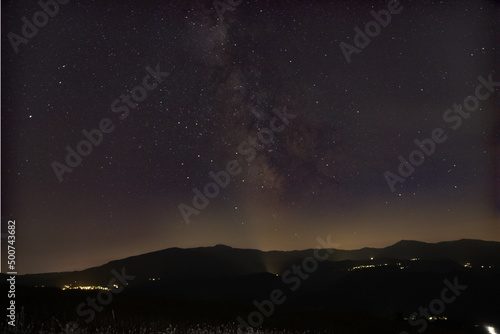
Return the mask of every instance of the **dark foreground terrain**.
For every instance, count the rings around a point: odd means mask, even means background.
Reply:
[[[23,308],[19,311],[16,328],[18,333],[158,333],[337,333],[390,333],[399,334],[402,330],[417,334],[416,327],[413,327],[397,313],[388,317],[378,317],[366,312],[353,311],[349,312],[328,310],[323,308],[303,308],[284,305],[278,306],[270,317],[266,318],[261,328],[238,329],[236,318],[240,316],[246,317],[256,308],[246,303],[166,300],[159,297],[139,297],[124,293],[115,297],[110,305],[97,313],[95,319],[88,324],[84,321],[86,317],[78,317],[74,308],[88,297],[94,297],[95,293],[88,291],[65,291],[43,288],[24,288],[20,290],[18,299],[23,301]],[[450,318],[446,320],[429,322],[424,333],[487,333],[483,325],[476,327],[471,323],[459,318]],[[2,332],[14,332],[4,323]]]

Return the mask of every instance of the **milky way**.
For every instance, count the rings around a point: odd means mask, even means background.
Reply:
[[[375,18],[372,13],[388,9],[387,3],[244,1],[221,13],[208,1],[154,1],[67,2],[27,43],[19,44],[17,53],[6,35],[10,32],[22,35],[23,15],[30,19],[41,7],[8,0],[2,4],[3,47],[2,52],[2,221],[15,218],[18,223],[18,251],[26,272],[69,270],[96,265],[114,259],[174,246],[185,247],[219,244],[266,249],[294,249],[314,247],[316,237],[329,235],[343,247],[385,246],[404,238],[431,241],[470,238],[498,239],[498,201],[495,209],[495,192],[499,182],[494,163],[498,132],[496,108],[498,91],[482,103],[456,131],[446,127],[448,139],[392,193],[383,173],[397,173],[399,155],[406,157],[416,148],[414,141],[429,137],[433,129],[443,126],[443,112],[473,93],[481,76],[500,80],[493,61],[498,58],[496,5],[489,1],[401,1],[401,9],[370,43],[347,62],[340,43],[355,45],[355,33]],[[186,224],[178,207],[182,204],[193,206],[194,189],[203,190],[213,172],[223,171],[231,160],[236,160],[242,170]],[[68,146],[77,151],[78,143],[86,139],[81,130],[95,130],[105,118],[116,127],[59,182],[53,167],[54,160],[64,165]],[[167,75],[124,118],[111,107],[114,101],[131,93],[157,65]],[[247,143],[249,139],[268,133],[272,123],[285,126],[264,144]],[[245,142],[257,152],[252,160],[238,147]],[[272,120],[284,112],[293,115],[286,123]]]

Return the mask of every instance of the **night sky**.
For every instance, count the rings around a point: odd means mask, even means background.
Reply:
[[[431,242],[469,238],[500,241],[499,168],[494,162],[498,157],[498,130],[499,88],[462,122],[455,131],[442,114],[474,93],[481,77],[499,81],[499,7],[492,1],[402,1],[386,27],[347,62],[339,45],[343,42],[354,46],[355,26],[364,31],[366,23],[375,20],[369,11],[387,10],[388,2],[314,1],[237,1],[219,16],[211,1],[68,1],[32,37],[17,45],[17,53],[8,37],[9,31],[22,37],[23,15],[32,23],[33,14],[42,9],[35,1],[2,1],[2,242],[8,218],[17,220],[17,265],[19,274],[83,269],[117,259],[170,247],[195,247],[219,244],[265,250],[290,250],[316,247],[316,238],[329,236],[344,249],[387,246],[403,239]],[[383,173],[398,173],[399,155],[406,159],[417,147],[414,141],[430,138],[435,128],[442,128],[446,137],[404,183],[397,182],[393,193]],[[202,191],[213,180],[208,174],[225,171],[229,162],[237,172],[206,206],[184,220],[179,205],[193,206],[194,188]],[[67,146],[76,151],[78,143],[87,139],[82,132],[101,127],[107,131],[80,164],[58,177],[53,164],[66,165]]]

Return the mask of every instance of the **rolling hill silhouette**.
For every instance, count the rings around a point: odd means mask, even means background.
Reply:
[[[500,313],[500,242],[463,239],[456,241],[433,243],[404,240],[384,248],[365,248],[357,250],[334,250],[326,261],[318,262],[318,267],[307,273],[306,278],[297,279],[298,274],[289,275],[293,266],[301,267],[305,258],[314,257],[314,249],[298,251],[262,251],[250,249],[238,249],[223,245],[187,249],[171,248],[114,261],[81,271],[56,273],[22,275],[17,277],[17,284],[24,287],[42,286],[60,288],[65,285],[80,286],[106,286],[112,276],[111,270],[121,271],[123,267],[127,275],[136,276],[122,293],[135,298],[160,298],[178,301],[182,300],[206,302],[250,303],[269,299],[271,290],[280,289],[286,297],[286,307],[299,308],[367,312],[378,317],[406,317],[441,296],[445,280],[452,281],[456,279],[468,289],[451,304],[446,306],[446,316],[456,319],[466,319],[471,322],[489,320],[494,321]],[[292,285],[291,276],[296,278]]]
[[[314,249],[298,251],[264,251],[249,249],[238,249],[223,245],[217,245],[213,247],[203,247],[186,249],[171,248],[113,261],[103,265],[80,271],[55,273],[18,275],[18,283],[22,285],[56,287],[72,284],[83,285],[106,285],[110,278],[112,269],[119,270],[126,267],[126,273],[136,277],[131,284],[136,285],[146,284],[153,278],[161,278],[155,283],[202,279],[212,279],[235,276],[240,276],[263,273],[280,274],[294,264],[300,264],[303,259],[314,256]],[[404,240],[384,248],[365,248],[357,250],[334,250],[327,261],[321,263],[320,269],[323,273],[350,268],[358,265],[374,263],[395,263],[401,260],[420,259],[412,262],[409,270],[440,272],[461,268],[467,263],[471,263],[473,267],[488,266],[500,267],[500,242],[463,239],[456,241],[429,243]]]

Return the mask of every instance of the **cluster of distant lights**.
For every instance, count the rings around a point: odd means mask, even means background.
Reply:
[[[386,264],[368,265],[363,265],[350,268],[349,271],[361,269],[373,268],[383,266],[388,266],[387,262]],[[492,265],[481,265],[480,268],[483,269],[492,269],[496,266]],[[472,268],[472,264],[468,262],[469,263],[464,264],[465,269],[466,268]],[[400,263],[396,263],[396,265],[398,265],[400,269],[404,269],[409,267],[405,267]],[[420,261],[420,258],[411,258],[410,261]],[[370,260],[374,261],[374,257],[371,257]]]
[[[110,288],[109,287],[99,286],[80,286],[64,285],[62,289],[63,290],[108,290],[109,292]],[[119,287],[117,286],[119,285],[115,284],[113,286],[115,289]]]
[[[370,265],[362,265],[353,267],[348,269],[348,271],[350,271],[362,269],[372,268],[386,266],[390,265],[386,263],[385,263],[384,264]],[[408,268],[399,263],[397,263],[395,264],[399,266],[399,269],[404,270],[402,269]],[[412,261],[418,261],[421,259],[419,258],[413,258],[409,260]],[[372,257],[369,259],[373,261],[375,259]]]
[[[481,265],[480,268],[483,269],[490,269],[494,268],[494,265],[487,266]],[[467,263],[463,266],[466,268],[472,268],[472,267],[471,263]]]
[[[386,262],[385,264],[371,265],[366,265],[356,266],[348,269],[348,271],[350,271],[362,269],[373,268],[377,267],[388,266],[388,265]],[[402,270],[406,268],[408,267],[401,266],[401,263],[397,263],[397,265],[400,267],[398,268]]]
[[[347,270],[349,271],[361,269],[371,268],[375,268],[375,265],[360,265],[362,266],[358,266],[350,268]],[[381,266],[383,265],[379,265],[377,266]],[[383,264],[386,265],[388,264]]]
[[[448,318],[444,316],[441,316],[437,317],[430,317],[427,319],[431,321],[440,320],[448,320]],[[416,320],[417,318],[418,317],[414,316],[410,318],[413,320]],[[405,320],[409,320],[410,319],[406,317],[402,318]]]

